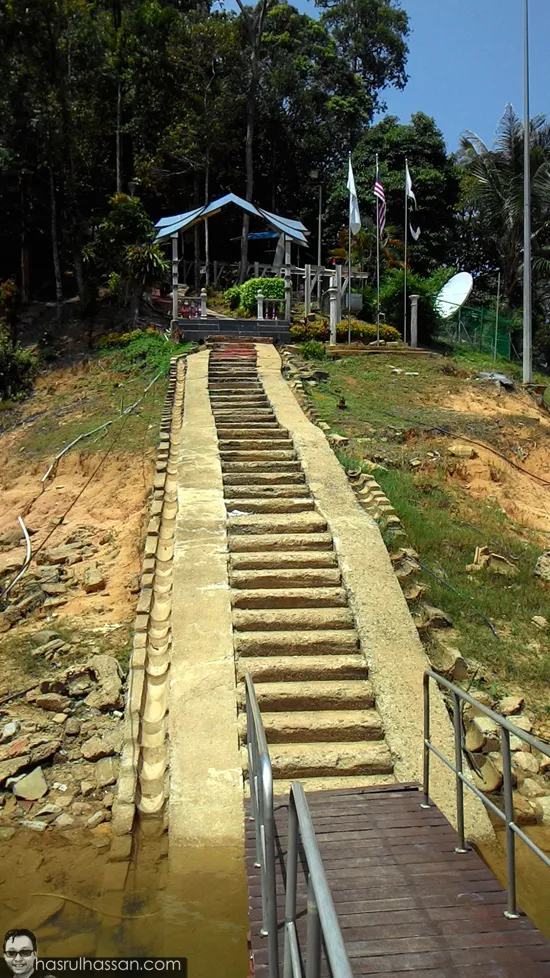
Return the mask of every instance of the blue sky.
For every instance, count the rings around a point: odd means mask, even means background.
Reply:
[[[407,122],[413,112],[422,111],[435,117],[451,151],[458,147],[460,132],[470,128],[487,142],[491,142],[498,122],[508,102],[523,116],[523,0],[402,0],[402,6],[409,14],[411,30],[408,72],[410,79],[404,92],[387,91],[388,111]],[[550,0],[529,0],[531,25],[531,114],[550,113],[550,60],[548,49],[550,34]],[[290,0],[299,9],[315,15],[316,9],[312,0]]]

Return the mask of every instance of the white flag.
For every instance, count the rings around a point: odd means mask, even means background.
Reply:
[[[413,190],[412,181],[408,165],[408,160],[406,160],[406,193],[408,198],[414,200],[415,210],[418,206],[416,198]],[[420,228],[415,229],[409,224],[410,231],[412,236],[415,241],[419,239],[421,232]]]
[[[347,187],[350,195],[349,208],[349,213],[350,227],[353,234],[357,234],[361,228],[361,221],[359,207],[354,178],[351,159],[351,155],[350,153],[349,162],[349,171]]]

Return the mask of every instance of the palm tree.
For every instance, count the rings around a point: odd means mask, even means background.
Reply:
[[[492,239],[499,255],[504,292],[512,305],[522,272],[523,250],[523,212],[524,196],[523,163],[524,127],[512,106],[508,105],[498,127],[494,145],[491,150],[475,133],[468,131],[461,138],[460,161],[475,180],[475,197],[482,225],[488,238]],[[535,279],[542,283],[550,274],[548,247],[550,236],[550,125],[545,116],[539,115],[530,122],[533,231],[533,270]]]

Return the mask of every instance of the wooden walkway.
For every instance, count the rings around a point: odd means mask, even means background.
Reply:
[[[421,810],[421,796],[416,785],[398,785],[378,788],[306,793],[323,861],[354,975],[425,975],[429,978],[476,978],[532,978],[550,974],[550,945],[525,915],[515,920],[505,919],[506,893],[476,853],[459,854],[454,851],[459,839],[439,809]],[[259,872],[254,866],[254,826],[246,821],[246,848],[252,952],[255,978],[268,976],[266,939],[261,937],[261,904]],[[278,907],[280,949],[284,916],[283,880],[288,811],[287,799],[274,798],[277,839]],[[298,908],[302,911],[297,932],[305,944],[306,886],[303,865],[299,875]],[[322,974],[331,974],[324,961]]]

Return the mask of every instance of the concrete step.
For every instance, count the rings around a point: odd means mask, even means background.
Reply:
[[[265,451],[292,450],[293,444],[291,439],[278,433],[276,437],[267,438],[263,437],[259,438],[250,438],[246,436],[242,438],[223,438],[218,434],[218,444],[221,455],[229,451]]]
[[[368,742],[362,743],[353,742],[336,744],[318,743],[292,744],[273,744],[270,750],[272,769],[274,778],[281,779],[346,776],[390,774],[394,768],[390,753],[384,742]],[[248,761],[246,751],[242,748],[243,769],[246,770]]]
[[[287,712],[262,713],[262,719],[268,743],[342,742],[371,741],[383,740],[384,730],[380,716],[374,708],[366,710],[342,710],[303,712],[299,713]],[[239,738],[242,744],[246,743],[246,714],[239,714],[238,722]]]
[[[275,420],[275,415],[267,403],[256,407],[252,405],[236,407],[234,405],[225,403],[218,406],[211,405],[213,413],[216,423],[246,424],[250,421],[271,421]]]
[[[269,632],[274,631],[306,631],[334,629],[350,630],[354,628],[354,622],[352,614],[348,608],[340,607],[333,608],[285,608],[274,610],[235,609],[233,613],[233,627],[235,631],[242,631],[246,632],[255,631]]]
[[[235,509],[243,513],[254,514],[270,514],[314,512],[315,505],[311,497],[302,499],[296,498],[267,498],[234,497],[232,493],[229,499],[226,494],[225,502],[228,512]]]
[[[262,712],[329,710],[347,709],[346,710],[374,708],[375,697],[371,683],[367,680],[335,680],[333,681],[311,681],[255,683],[255,690],[259,706]],[[239,706],[244,712],[245,701],[244,682],[237,687]]]
[[[268,422],[263,424],[258,423],[253,427],[237,427],[217,424],[217,434],[220,442],[235,440],[241,441],[242,440],[254,441],[277,440],[288,437],[286,431],[278,426],[275,422]]]
[[[282,485],[253,485],[249,484],[239,485],[226,484],[224,479],[224,487],[227,506],[231,500],[236,504],[247,500],[256,501],[261,499],[265,500],[290,499],[312,499],[311,493],[305,484]]]
[[[228,472],[223,471],[223,480],[225,489],[232,491],[234,487],[243,487],[247,492],[253,482],[257,491],[262,488],[269,488],[284,487],[296,491],[298,487],[305,488],[305,475],[296,469],[282,472],[275,471],[271,472],[250,472],[246,471]]]
[[[293,515],[261,514],[254,514],[230,517],[227,522],[227,527],[229,535],[246,534],[306,534],[326,531],[327,527],[326,520],[319,514],[315,512],[309,513],[298,513]]]
[[[222,462],[229,461],[240,461],[244,462],[249,461],[293,461],[297,455],[293,449],[286,450],[280,449],[267,449],[244,450],[234,449],[228,450],[220,449],[220,455]]]
[[[346,777],[345,774],[341,776],[317,777],[307,778],[301,777],[300,781],[306,793],[310,792],[327,791],[343,789],[352,790],[362,788],[368,788],[397,783],[394,774],[383,774],[351,776]],[[293,782],[292,779],[278,779],[274,781],[274,795],[280,798],[288,796]],[[245,781],[245,797],[249,797],[248,781]]]
[[[333,552],[333,542],[331,534],[325,533],[281,534],[264,534],[260,533],[251,535],[240,533],[232,536],[228,541],[228,548],[231,553],[275,551],[320,551],[328,551]]]
[[[346,629],[322,630],[316,631],[295,631],[291,633],[287,631],[234,631],[234,649],[237,656],[249,659],[256,656],[265,657],[272,655],[277,656],[322,656],[356,654],[359,648],[359,637],[354,629]]]
[[[320,552],[312,551],[301,552],[289,552],[238,554],[232,554],[230,559],[232,572],[236,572],[252,570],[277,572],[285,570],[309,569],[313,570],[317,568],[337,568],[337,560],[335,552]]]
[[[260,588],[252,590],[236,590],[231,593],[231,606],[236,609],[298,609],[347,607],[347,594],[341,587],[329,587],[299,588]]]
[[[330,777],[346,775],[356,776],[362,775],[390,774],[393,770],[393,764],[390,752],[384,742],[368,742],[361,744],[353,743],[324,744],[308,743],[300,745],[288,744],[274,745],[270,753],[274,778],[278,778]]]
[[[240,589],[281,588],[338,588],[341,584],[341,571],[337,568],[328,568],[268,569],[232,570],[230,574],[230,584],[232,588]]]
[[[368,668],[364,657],[360,654],[337,656],[292,656],[244,657],[237,661],[237,679],[243,682],[248,671],[254,684],[273,682],[364,680],[368,679]]]
[[[222,462],[223,476],[225,480],[226,474],[245,473],[251,478],[257,474],[263,476],[271,474],[283,477],[288,474],[296,474],[300,475],[300,480],[304,481],[304,475],[302,471],[298,460],[292,459],[293,460],[275,461],[263,460],[228,462]]]

